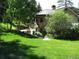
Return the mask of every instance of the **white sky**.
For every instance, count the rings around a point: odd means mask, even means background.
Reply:
[[[53,5],[57,5],[57,1],[59,0],[37,0],[35,1],[39,2],[43,10],[46,9],[51,9],[52,4]],[[78,7],[79,0],[72,0],[74,4],[75,7]]]

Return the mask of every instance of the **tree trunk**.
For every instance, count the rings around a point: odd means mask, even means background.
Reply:
[[[6,23],[7,25],[7,31],[9,28],[8,23]]]
[[[67,10],[67,0],[65,0],[65,10]]]
[[[18,21],[17,28],[17,30],[20,30],[20,21]]]
[[[9,21],[10,27],[9,29],[11,32],[12,28],[12,19],[10,19]]]
[[[10,23],[10,30],[12,30],[12,25]]]

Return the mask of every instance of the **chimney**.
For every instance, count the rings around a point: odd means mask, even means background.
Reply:
[[[55,10],[56,8],[56,6],[54,5],[52,5],[52,10]]]

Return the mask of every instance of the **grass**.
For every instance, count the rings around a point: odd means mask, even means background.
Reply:
[[[19,35],[22,33],[10,32],[3,32],[1,36],[0,37],[2,40],[0,42],[0,59],[79,59],[79,41],[70,41],[62,40],[52,39],[47,41],[43,40],[41,39],[43,38],[37,38],[27,35]],[[1,24],[1,25],[3,29],[2,30],[5,28],[6,28],[6,24]]]
[[[8,28],[9,30],[10,24],[8,23],[0,23],[0,27],[3,27],[1,28],[7,29]],[[15,30],[16,28],[16,26],[15,28],[12,24],[12,29]]]
[[[27,53],[29,54],[31,55],[27,58],[28,55],[25,56],[27,57],[21,59],[79,59],[79,41],[72,41],[60,40],[52,39],[48,41],[43,40],[40,38],[27,38],[27,34],[26,37],[21,36],[17,34],[11,33],[6,33],[2,35],[1,38],[5,40],[3,41],[8,41],[6,42],[12,41],[19,40],[21,45],[24,44],[22,45],[32,46],[34,47],[27,49],[29,50],[25,49],[25,53],[26,53],[28,52],[27,51],[31,53]],[[28,51],[31,50],[32,50],[32,52]],[[36,57],[37,56],[39,57]]]

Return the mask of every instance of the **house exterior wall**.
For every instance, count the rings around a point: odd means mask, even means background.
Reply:
[[[46,15],[38,15],[36,18],[36,22],[38,26],[39,29],[42,29],[46,26],[47,22]]]
[[[71,11],[67,10],[66,12],[72,17],[72,20],[69,20],[73,23],[78,23],[78,17],[74,15]]]

